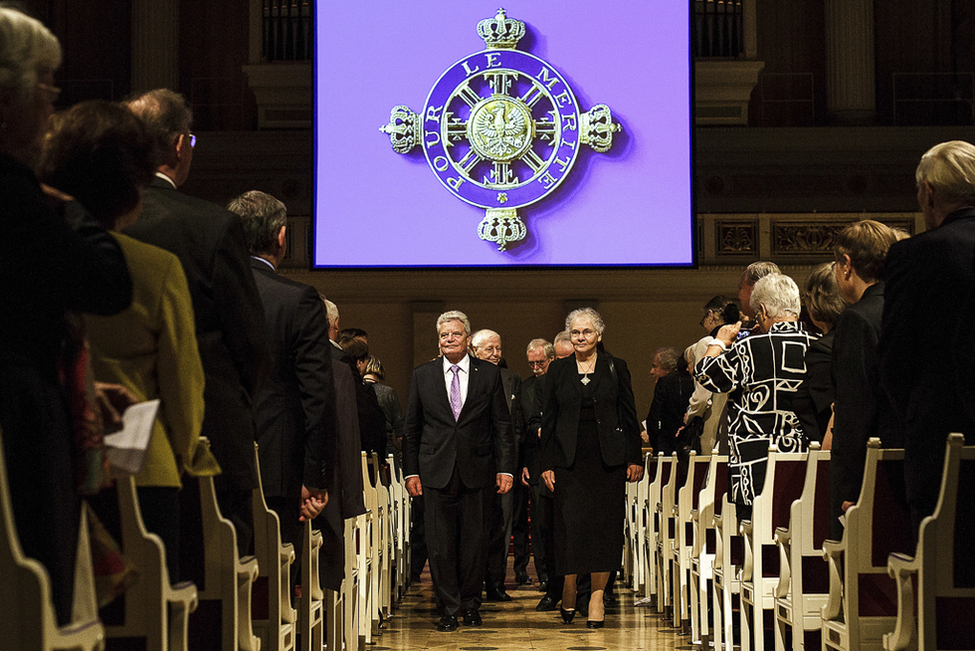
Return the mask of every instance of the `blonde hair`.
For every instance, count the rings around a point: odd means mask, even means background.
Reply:
[[[968,142],[955,140],[938,144],[931,148],[922,156],[916,171],[916,181],[919,185],[924,180],[937,190],[938,195],[948,204],[975,204],[975,146]]]

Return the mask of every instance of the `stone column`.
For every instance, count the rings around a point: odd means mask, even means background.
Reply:
[[[179,0],[132,0],[132,49],[131,72],[132,92],[139,92],[164,87],[178,91],[179,23]]]
[[[873,0],[825,0],[825,10],[828,118],[835,123],[859,124],[872,122],[876,115],[875,78],[874,23]]]

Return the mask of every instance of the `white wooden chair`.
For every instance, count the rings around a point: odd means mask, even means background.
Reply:
[[[252,615],[254,629],[261,640],[262,648],[272,651],[290,651],[295,648],[297,628],[297,612],[292,606],[291,568],[296,558],[293,544],[282,541],[279,515],[267,507],[260,472],[260,464],[257,442],[254,446],[255,467],[257,471],[258,485],[252,492],[252,508],[254,527],[254,547],[259,569],[256,585],[259,592],[252,600],[253,611]],[[295,504],[295,517],[298,517],[298,505]]]
[[[376,541],[378,552],[376,559],[378,563],[377,580],[377,596],[376,603],[379,614],[378,627],[374,633],[379,633],[385,621],[390,616],[392,601],[392,533],[390,492],[383,465],[381,464],[377,453],[372,453],[370,460],[371,471],[377,500],[378,523],[377,532],[378,536]]]
[[[124,619],[122,624],[105,627],[107,638],[143,638],[146,651],[185,651],[188,647],[188,625],[190,614],[198,606],[198,593],[195,585],[187,580],[173,586],[170,582],[163,542],[158,536],[146,530],[137,496],[135,481],[132,476],[117,477],[116,484],[121,524],[121,547],[123,554],[139,569],[139,578],[124,593]]]
[[[677,499],[674,509],[675,535],[672,542],[673,548],[672,555],[674,559],[673,588],[676,603],[675,610],[675,623],[678,619],[683,634],[691,634],[691,613],[692,607],[690,591],[691,553],[693,546],[693,524],[691,515],[697,505],[710,460],[710,456],[698,456],[693,450],[689,456],[686,474],[683,484],[678,490]]]
[[[301,532],[302,558],[299,576],[301,595],[297,602],[299,647],[301,651],[322,651],[325,642],[324,631],[324,594],[320,583],[319,556],[323,543],[323,537],[320,531],[313,530],[311,520],[306,520],[303,524]]]
[[[801,496],[807,463],[807,453],[780,453],[773,444],[769,449],[764,482],[760,492],[753,501],[751,518],[740,523],[744,547],[744,560],[741,576],[741,651],[765,651],[766,619],[771,633],[775,603],[775,590],[779,580],[779,553],[773,535],[778,526],[788,526],[791,504]]]
[[[821,644],[821,609],[826,601],[828,589],[828,569],[822,558],[822,544],[828,535],[830,523],[829,500],[829,473],[830,451],[820,451],[820,443],[812,442],[809,447],[806,471],[801,497],[790,505],[789,527],[777,527],[774,536],[780,552],[780,572],[775,594],[775,651],[819,651]],[[787,631],[791,631],[791,649],[787,645]]]
[[[644,473],[642,481],[627,485],[634,487],[632,500],[628,503],[628,516],[631,522],[630,540],[631,550],[631,587],[635,593],[650,598],[654,591],[647,581],[647,552],[646,547],[647,543],[648,523],[645,510],[649,492],[649,487],[652,482],[656,467],[656,460],[649,453],[644,455]]]
[[[715,651],[734,651],[734,621],[733,602],[740,594],[740,580],[738,574],[743,558],[743,545],[739,532],[739,524],[735,505],[728,490],[728,475],[726,474],[716,485],[716,493],[712,520],[715,534],[715,548],[712,566],[713,586],[713,639]]]
[[[823,628],[823,651],[881,651],[884,634],[893,632],[896,621],[896,585],[886,572],[889,553],[913,551],[910,518],[906,505],[895,496],[904,475],[904,451],[900,449],[882,449],[878,438],[868,440],[863,482],[859,501],[845,513],[846,526],[842,541],[824,541],[824,555],[829,565],[829,596],[822,610]]]
[[[61,627],[57,626],[48,573],[42,564],[24,555],[16,532],[10,495],[1,434],[0,435],[0,578],[0,644],[3,648],[45,651],[101,651],[105,645],[105,633],[97,614],[86,508],[81,513],[75,577],[73,622]]]
[[[673,573],[673,548],[672,541],[675,531],[673,512],[676,496],[676,488],[679,475],[676,452],[669,458],[670,462],[657,469],[662,471],[662,484],[657,502],[652,502],[655,533],[655,541],[651,550],[656,566],[658,610],[667,619],[672,621],[680,615],[675,616],[673,586],[671,578]]]
[[[390,515],[392,534],[392,600],[395,604],[404,596],[408,580],[405,561],[406,553],[406,533],[404,527],[404,515],[405,511],[404,500],[406,493],[394,454],[390,454],[387,458],[390,482],[389,486],[391,510]]]
[[[939,500],[934,513],[921,522],[918,542],[914,557],[899,553],[890,554],[887,570],[898,586],[897,617],[894,630],[884,636],[883,644],[886,651],[932,651],[963,649],[975,649],[975,563],[971,546],[975,517],[975,446],[964,447],[964,436],[953,432],[948,439]]]
[[[218,505],[213,477],[198,478],[202,521],[204,580],[199,589],[200,611],[204,610],[205,605],[213,605],[207,611],[218,611],[220,646],[221,651],[260,651],[262,641],[254,635],[251,616],[252,608],[252,590],[259,571],[257,558],[253,556],[239,557],[238,552],[236,534],[233,524],[222,516]],[[199,641],[194,631],[201,632],[191,620],[191,647],[196,647]],[[206,437],[200,437],[200,444],[209,447],[209,442]],[[200,622],[204,631],[211,624]]]
[[[377,515],[378,501],[375,489],[370,480],[366,452],[361,452],[361,467],[366,513],[360,516],[357,547],[359,595],[358,606],[358,633],[362,644],[372,645],[374,633],[378,633],[378,623],[374,625],[374,620],[378,619],[377,599],[378,595],[378,548]]]
[[[659,520],[655,515],[655,507],[660,501],[663,487],[669,479],[673,457],[666,457],[661,453],[656,456],[653,478],[647,487],[646,495],[641,507],[645,533],[645,538],[641,543],[641,549],[644,556],[643,560],[644,568],[644,582],[647,586],[647,593],[651,598],[657,613],[663,614],[665,609],[664,596],[660,585],[662,580],[655,548],[659,533]]]
[[[690,556],[691,641],[693,645],[700,645],[702,649],[708,649],[713,637],[710,619],[711,605],[713,601],[713,567],[715,552],[715,536],[713,519],[716,499],[720,502],[727,486],[727,469],[728,457],[724,455],[712,454],[709,459],[705,482],[700,492],[696,508],[691,511],[691,519],[693,530],[693,541]]]

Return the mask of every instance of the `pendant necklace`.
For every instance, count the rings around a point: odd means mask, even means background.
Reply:
[[[589,378],[589,373],[593,371],[595,363],[595,357],[590,365],[588,372],[583,369],[584,377],[580,381],[584,386],[589,384],[591,381]]]

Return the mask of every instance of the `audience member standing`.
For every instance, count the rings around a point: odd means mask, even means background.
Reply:
[[[656,380],[653,399],[646,420],[646,426],[650,444],[656,454],[662,453],[668,457],[678,450],[677,432],[682,427],[683,417],[687,410],[690,397],[693,392],[694,380],[686,373],[687,362],[681,358],[677,350],[672,347],[663,347],[654,352],[651,370],[651,374]]]
[[[762,278],[772,273],[780,273],[780,269],[775,263],[768,261],[757,261],[749,265],[743,272],[739,280],[739,292],[738,297],[742,313],[749,319],[748,327],[759,325],[758,322],[750,321],[756,317],[755,310],[752,305],[750,298],[756,283]]]
[[[324,307],[315,288],[281,276],[277,270],[286,253],[287,209],[282,202],[263,192],[249,191],[232,200],[227,208],[241,217],[251,260],[251,267],[264,310],[271,353],[271,372],[254,399],[254,414],[263,491],[267,505],[279,515],[282,541],[294,543],[298,552],[299,517],[314,518],[322,511],[328,498],[326,461],[331,455],[328,450],[335,443],[332,419],[334,392],[327,335],[328,324]]]
[[[706,389],[721,393],[734,392],[729,399],[729,424],[731,497],[736,505],[739,519],[750,517],[753,499],[763,485],[769,446],[774,443],[781,452],[803,452],[807,447],[798,419],[792,408],[794,394],[805,373],[804,359],[807,348],[818,336],[804,331],[798,321],[801,306],[798,288],[792,278],[773,272],[756,282],[750,297],[751,307],[762,334],[753,334],[736,342],[741,323],[722,326],[695,368],[695,377]]]
[[[393,388],[385,383],[385,370],[381,361],[371,354],[367,359],[364,368],[363,381],[372,386],[375,392],[386,421],[386,437],[385,458],[393,454],[400,464],[401,462],[403,415],[400,401],[396,392]]]
[[[166,251],[121,234],[114,234],[126,257],[135,290],[131,307],[111,317],[85,315],[85,325],[91,347],[93,372],[96,380],[123,385],[139,401],[161,399],[142,469],[135,477],[141,514],[147,530],[162,538],[170,577],[174,580],[180,575],[179,556],[181,528],[179,502],[182,474],[213,474],[218,470],[210,455],[198,455],[198,442],[204,414],[204,374],[198,349],[189,288],[178,257]],[[142,192],[153,176],[156,167],[155,146],[141,120],[120,105],[102,101],[83,102],[60,114],[45,140],[45,148],[39,169],[42,180],[79,200],[108,230],[118,230],[134,223],[140,213]],[[121,541],[118,501],[114,491],[106,491],[91,500],[104,524]]]
[[[61,355],[73,338],[66,317],[67,310],[108,315],[123,311],[132,301],[132,288],[123,253],[117,242],[77,205],[53,201],[45,193],[32,170],[58,92],[52,75],[62,60],[59,41],[40,22],[12,9],[0,7],[0,142],[0,285],[4,294],[4,315],[0,322],[0,422],[14,519],[24,554],[41,562],[48,571],[58,624],[70,621],[80,507],[74,454],[75,436],[69,402],[72,393],[59,377],[71,362]]]
[[[880,437],[885,447],[899,447],[903,446],[902,435],[891,416],[891,407],[879,387],[877,347],[881,332],[885,284],[880,278],[888,249],[899,238],[894,230],[876,221],[864,220],[850,225],[837,234],[834,247],[836,258],[835,274],[839,290],[845,300],[850,303],[837,320],[832,353],[832,369],[835,397],[831,449],[830,480],[831,538],[840,539],[843,530],[838,517],[857,501],[862,483],[867,443],[869,437]]]
[[[886,285],[879,352],[880,382],[904,431],[906,486],[915,532],[922,518],[932,513],[938,496],[947,436],[951,432],[963,432],[970,444],[975,433],[975,392],[970,328],[975,318],[972,293],[975,286],[975,146],[962,140],[938,144],[923,155],[916,171],[918,198],[928,231],[892,245],[886,259],[884,275]]]
[[[251,405],[268,367],[267,336],[263,311],[250,266],[240,217],[222,208],[179,192],[177,188],[188,179],[196,138],[190,131],[192,112],[182,95],[166,89],[155,89],[129,100],[127,107],[146,122],[162,157],[155,176],[143,195],[143,212],[138,222],[124,230],[127,235],[170,251],[179,258],[187,278],[193,302],[197,339],[205,374],[205,412],[201,435],[207,436],[223,472],[215,481],[221,512],[236,525],[239,552],[249,554],[253,533],[250,493],[256,486],[253,446],[255,434]]]
[[[727,394],[716,393],[706,390],[695,378],[694,383],[694,391],[689,401],[688,408],[683,420],[685,425],[694,427],[696,417],[704,420],[700,425],[702,450],[709,452],[717,448],[721,454],[728,454],[728,422],[726,410]],[[688,358],[692,368],[705,354],[709,344],[723,325],[737,323],[740,317],[739,309],[732,299],[720,295],[711,298],[704,306],[704,314],[699,324],[708,333],[692,346],[692,350]]]
[[[495,486],[501,495],[511,490],[516,461],[510,421],[498,366],[468,356],[471,329],[467,316],[455,310],[439,315],[437,329],[442,357],[417,367],[413,373],[404,428],[404,471],[407,489],[411,496],[424,495],[426,535],[437,610],[441,616],[436,629],[444,632],[457,630],[457,614],[462,612],[465,625],[481,625],[479,611],[484,573],[486,548],[484,543],[491,499]]]
[[[805,355],[806,375],[798,389],[793,402],[795,411],[800,420],[804,435],[808,442],[816,441],[822,443],[830,422],[834,397],[832,366],[833,344],[837,320],[849,302],[841,296],[837,282],[835,263],[823,263],[815,268],[807,277],[805,285],[805,304],[811,323],[822,332],[822,336],[810,345]]]

